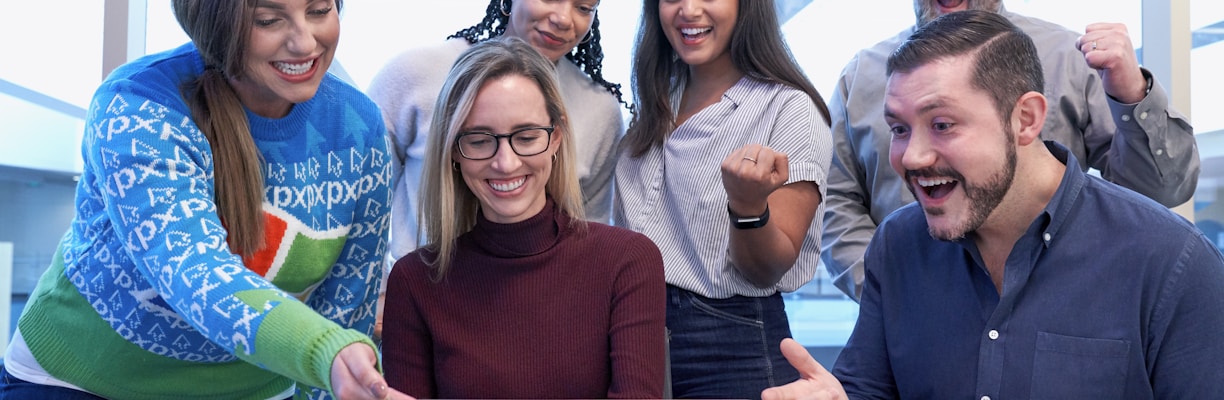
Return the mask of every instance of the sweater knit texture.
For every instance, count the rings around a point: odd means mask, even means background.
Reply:
[[[415,397],[446,398],[659,398],[663,392],[665,336],[665,287],[661,254],[644,235],[592,222],[584,232],[574,227],[569,216],[555,209],[551,199],[539,215],[514,224],[497,224],[480,217],[473,230],[457,238],[456,259],[442,280],[422,259],[433,259],[435,253],[422,249],[401,258],[389,279],[383,331],[384,363],[388,384]]]
[[[195,125],[179,87],[203,72],[202,60],[194,46],[190,45],[144,57],[118,68],[98,89],[89,108],[82,148],[84,168],[76,193],[76,214],[53,265],[42,278],[18,324],[27,346],[45,372],[103,397],[132,399],[267,398],[287,390],[296,381],[313,388],[312,397],[329,388],[331,362],[342,347],[370,339],[385,243],[391,165],[383,121],[376,106],[356,89],[327,74],[313,99],[295,105],[287,116],[274,120],[246,112],[263,163],[265,247],[245,262],[226,246],[227,232],[214,204],[214,159],[209,143]]]

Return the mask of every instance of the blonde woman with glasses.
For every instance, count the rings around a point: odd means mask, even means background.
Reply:
[[[585,220],[575,169],[573,138],[552,63],[523,40],[508,38],[479,43],[461,55],[446,80],[433,115],[421,191],[419,217],[425,228],[425,246],[398,260],[388,280],[383,331],[384,366],[389,385],[419,398],[659,398],[664,391],[664,281],[661,255],[653,243],[643,235]]]

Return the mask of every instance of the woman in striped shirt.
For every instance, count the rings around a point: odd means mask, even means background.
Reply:
[[[616,172],[617,198],[614,216],[617,223],[651,237],[663,253],[668,291],[668,323],[674,396],[758,398],[764,388],[798,377],[782,356],[778,346],[790,332],[780,293],[796,290],[815,273],[819,253],[820,210],[831,153],[828,112],[822,99],[794,61],[781,38],[772,0],[646,0],[635,54],[633,79],[638,111],[624,139]]]

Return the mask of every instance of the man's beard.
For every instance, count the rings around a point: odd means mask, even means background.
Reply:
[[[962,239],[969,233],[975,231],[981,227],[1005,197],[1013,183],[1017,161],[1017,154],[1014,143],[1014,135],[1011,127],[1005,127],[1005,134],[1007,135],[1006,158],[1002,168],[979,185],[970,183],[959,172],[949,168],[932,168],[906,171],[906,186],[916,198],[921,198],[915,192],[914,177],[926,177],[933,176],[950,177],[961,185],[967,199],[970,213],[967,220],[956,226],[946,229],[940,229],[928,224],[929,235],[939,240],[950,241]],[[942,209],[928,209],[924,206],[923,213],[935,216],[943,215],[946,211]]]
[[[935,0],[914,0],[917,23],[916,27],[920,27],[940,16],[938,8],[935,4]],[[972,10],[983,10],[993,12],[998,12],[1001,8],[1001,0],[966,0],[968,5],[967,9]]]

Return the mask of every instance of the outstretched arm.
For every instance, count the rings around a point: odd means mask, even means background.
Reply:
[[[331,370],[331,383],[334,396],[339,399],[353,399],[386,400],[411,399],[413,398],[396,390],[389,388],[380,371],[374,367],[379,360],[371,347],[358,343],[346,347],[338,354],[333,362]]]

